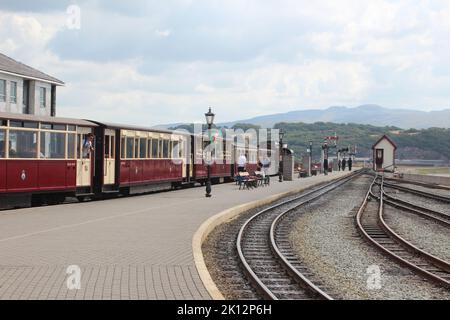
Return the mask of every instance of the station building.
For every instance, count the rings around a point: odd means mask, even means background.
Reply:
[[[15,60],[5,55],[0,53],[0,112],[27,114],[39,116],[56,116],[56,86],[64,86],[64,82],[22,63]]]
[[[373,154],[373,169],[376,171],[394,171],[395,163],[395,153],[397,148],[396,144],[386,135],[384,135],[372,146]]]

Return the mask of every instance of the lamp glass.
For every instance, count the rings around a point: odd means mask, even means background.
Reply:
[[[211,108],[208,109],[210,110],[206,113],[205,114],[206,121],[208,125],[212,125],[214,120],[215,114],[211,112]]]

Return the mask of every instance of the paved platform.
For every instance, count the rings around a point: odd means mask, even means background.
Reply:
[[[211,299],[203,285],[195,268],[192,251],[192,237],[204,220],[228,208],[290,190],[339,177],[344,174],[335,172],[327,176],[321,176],[280,183],[273,177],[271,186],[250,190],[239,190],[235,184],[214,185],[212,190],[213,198],[204,197],[204,188],[196,188],[109,200],[6,211],[0,212],[0,299]],[[67,283],[69,276],[66,272],[69,265],[78,265],[81,270],[80,289],[68,290]]]

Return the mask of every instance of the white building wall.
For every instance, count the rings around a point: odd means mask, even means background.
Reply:
[[[35,81],[34,96],[34,105],[30,107],[30,113],[32,113],[35,115],[50,116],[51,114],[51,84],[43,82],[37,81]],[[46,89],[46,101],[45,108],[41,107],[40,104],[40,88],[42,87]],[[30,93],[31,95],[34,91],[30,89]],[[30,103],[31,105],[31,101],[30,99]],[[31,110],[34,109],[34,111]]]
[[[383,163],[382,167],[385,168],[389,167],[388,170],[393,170],[394,161],[395,153],[395,149],[393,145],[386,139],[383,139],[375,146],[374,151],[374,153],[376,149],[384,149],[384,154]],[[374,159],[375,161],[375,157],[374,155]]]
[[[23,79],[19,77],[14,76],[0,73],[0,80],[6,80],[6,101],[0,103],[0,112],[4,112],[21,113],[23,112],[23,106],[22,102],[23,98],[22,93],[23,95]],[[17,98],[15,104],[10,102],[11,92],[11,82],[13,81],[17,83]]]
[[[23,97],[23,87],[24,79],[19,77],[6,74],[0,73],[0,80],[6,80],[6,101],[4,102],[0,101],[0,112],[22,113],[24,112]],[[29,96],[29,113],[35,115],[51,116],[51,84],[45,82],[30,80]],[[14,104],[10,102],[11,92],[11,81],[15,81],[17,84],[17,103]],[[44,109],[40,105],[40,87],[46,88],[46,103]]]

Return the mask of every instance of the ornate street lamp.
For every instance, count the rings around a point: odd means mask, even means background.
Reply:
[[[211,143],[211,130],[215,115],[211,110],[211,107],[209,107],[209,110],[205,115],[208,131],[208,135],[210,143]],[[212,162],[211,155],[210,156],[208,160],[207,158],[207,177],[206,188],[206,192],[205,196],[207,197],[211,197],[211,185],[210,170],[211,160]]]
[[[279,173],[279,182],[283,182],[283,153],[284,155],[283,141],[284,133],[282,129],[280,129],[279,132],[279,140],[280,138],[279,145],[280,150]]]

